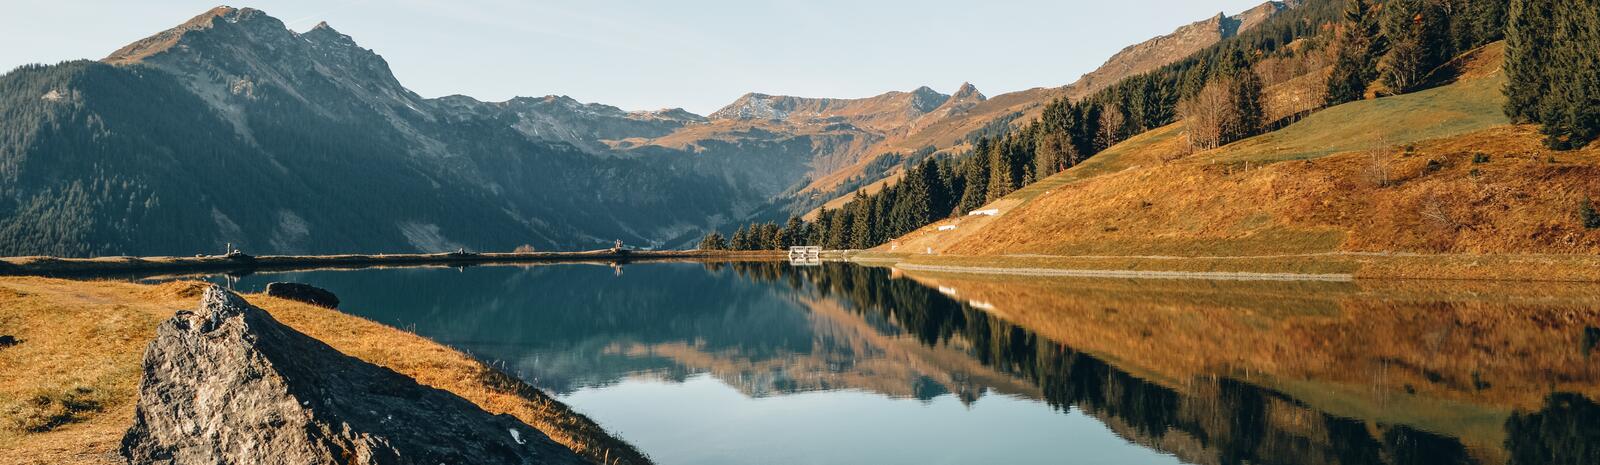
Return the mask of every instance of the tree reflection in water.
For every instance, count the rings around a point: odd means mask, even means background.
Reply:
[[[889,269],[833,263],[819,267],[793,268],[779,264],[739,263],[730,265],[749,278],[783,284],[798,290],[809,286],[824,295],[843,299],[864,317],[885,318],[929,346],[944,346],[957,339],[964,341],[966,353],[984,365],[1037,385],[1048,404],[1060,410],[1080,409],[1107,422],[1134,441],[1170,452],[1190,462],[1229,464],[1462,464],[1508,462],[1516,464],[1600,464],[1600,407],[1582,395],[1563,393],[1551,394],[1542,411],[1514,414],[1506,423],[1505,451],[1470,451],[1459,439],[1401,424],[1385,424],[1323,413],[1281,392],[1224,376],[1203,377],[1178,388],[1147,381],[1096,357],[1046,339],[910,279],[892,279]],[[1586,352],[1596,337],[1586,331]]]

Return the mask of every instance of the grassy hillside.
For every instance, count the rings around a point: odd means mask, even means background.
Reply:
[[[1507,81],[1501,69],[1504,59],[1504,43],[1495,43],[1460,58],[1456,63],[1465,70],[1455,84],[1399,96],[1359,101],[1322,110],[1284,129],[1233,144],[1209,155],[1210,161],[1225,162],[1298,160],[1451,136],[1509,123],[1503,110],[1505,101],[1502,91]],[[1446,67],[1447,72],[1457,72],[1454,67]]]
[[[1600,254],[1600,230],[1586,228],[1580,210],[1585,198],[1600,198],[1600,150],[1552,153],[1542,148],[1534,128],[1507,125],[1502,110],[1500,55],[1503,48],[1496,43],[1462,59],[1458,82],[1423,92],[1351,103],[1324,110],[1281,130],[1209,151],[1184,155],[1180,123],[1133,138],[1076,167],[992,203],[1000,216],[960,218],[930,225],[882,248],[886,251],[964,255],[1137,256],[1224,257],[1342,253],[1561,254]],[[952,224],[956,230],[938,231],[937,227]]]

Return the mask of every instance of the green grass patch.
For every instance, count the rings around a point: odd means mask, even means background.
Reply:
[[[1353,102],[1325,109],[1283,129],[1232,144],[1210,153],[1216,162],[1271,162],[1317,158],[1338,153],[1372,149],[1462,134],[1510,123],[1503,110],[1505,100],[1502,89],[1506,81],[1503,74],[1403,95]]]

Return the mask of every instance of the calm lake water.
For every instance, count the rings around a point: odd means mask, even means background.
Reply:
[[[726,264],[664,263],[659,264],[387,269],[277,273],[235,277],[235,288],[256,292],[272,281],[300,281],[330,289],[342,299],[341,310],[415,332],[497,364],[561,399],[663,464],[1073,464],[1256,463],[1309,464],[1600,463],[1600,310],[1598,289],[1505,285],[1402,286],[1341,283],[1156,282],[898,274],[888,269],[839,264],[808,268],[766,263]]]

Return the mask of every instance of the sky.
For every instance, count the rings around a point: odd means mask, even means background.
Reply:
[[[747,92],[815,97],[859,98],[926,85],[947,94],[969,81],[988,96],[1042,86],[1061,86],[1098,66],[1121,48],[1222,12],[1234,14],[1265,0],[821,0],[799,1],[739,0],[565,0],[263,0],[229,6],[258,8],[303,32],[322,20],[383,56],[403,84],[427,98],[461,93],[486,101],[554,94],[636,110],[679,107],[707,115]],[[24,64],[101,58],[124,45],[174,26],[217,5],[217,0],[0,0],[0,73]]]

